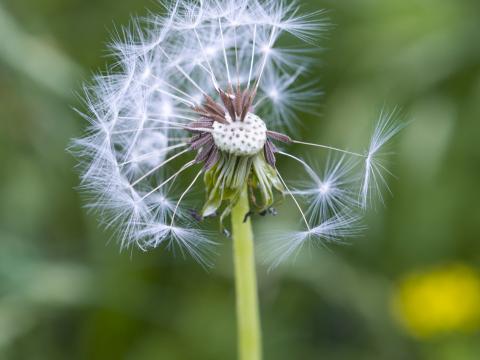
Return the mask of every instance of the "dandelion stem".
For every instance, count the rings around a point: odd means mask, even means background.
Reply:
[[[237,329],[239,360],[261,360],[261,334],[259,313],[255,264],[253,236],[250,219],[245,220],[245,216],[249,211],[249,204],[246,186],[238,202],[233,208],[231,217],[232,221],[233,249],[233,254],[235,270],[236,294],[237,320]]]

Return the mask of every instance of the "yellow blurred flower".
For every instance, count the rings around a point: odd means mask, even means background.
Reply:
[[[419,338],[426,338],[445,333],[460,331],[470,331],[476,328],[480,323],[480,276],[474,269],[466,265],[455,264],[426,271],[409,274],[400,282],[394,292],[392,304],[396,316],[412,336]]]

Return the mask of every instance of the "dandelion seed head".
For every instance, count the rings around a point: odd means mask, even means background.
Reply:
[[[259,153],[263,148],[267,139],[266,127],[264,122],[259,117],[252,113],[248,113],[243,122],[233,121],[227,124],[217,123],[219,122],[213,124],[213,130],[212,134],[215,145],[221,150],[227,153],[239,156],[250,156]]]
[[[73,149],[82,165],[82,189],[89,194],[92,208],[99,212],[106,226],[117,227],[122,248],[135,245],[144,250],[160,246],[191,256],[204,264],[214,242],[202,225],[211,217],[218,218],[220,231],[244,188],[248,189],[252,215],[274,213],[272,206],[285,197],[297,210],[304,228],[290,235],[291,241],[278,247],[282,260],[299,249],[308,241],[332,241],[340,236],[353,234],[354,216],[358,204],[350,199],[354,182],[346,179],[351,169],[343,159],[331,163],[323,175],[299,158],[278,149],[297,143],[291,136],[298,134],[299,115],[304,112],[313,113],[320,94],[314,82],[305,81],[311,61],[303,43],[313,44],[327,27],[321,12],[302,14],[296,2],[280,0],[177,0],[165,4],[166,16],[152,15],[146,20],[134,19],[130,26],[118,30],[110,47],[116,61],[103,73],[95,76],[93,85],[85,86],[83,117],[90,123],[83,137],[74,141]],[[378,151],[398,131],[385,119],[375,131],[367,157],[364,180],[359,190],[362,198],[367,198],[382,166],[377,158]],[[276,162],[284,155],[302,165],[305,186],[295,190],[279,172]],[[296,38],[301,45],[296,49],[279,47],[277,41],[287,34]]]

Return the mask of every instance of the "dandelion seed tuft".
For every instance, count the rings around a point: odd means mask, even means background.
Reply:
[[[115,63],[105,72],[95,77],[93,84],[85,87],[84,98],[86,110],[81,114],[89,123],[85,136],[75,141],[73,148],[82,165],[82,188],[91,195],[91,207],[99,211],[106,225],[118,228],[123,249],[135,245],[144,250],[161,246],[187,254],[204,263],[213,243],[209,234],[204,231],[204,223],[216,218],[220,232],[226,230],[224,223],[246,186],[248,191],[250,212],[247,216],[276,214],[274,207],[288,201],[296,210],[302,227],[289,236],[290,240],[276,247],[282,261],[309,241],[327,242],[355,234],[359,211],[366,207],[373,191],[383,180],[384,167],[377,158],[379,151],[400,129],[393,121],[393,116],[383,114],[374,134],[367,155],[296,139],[298,122],[303,112],[313,113],[320,93],[306,75],[311,62],[304,44],[314,44],[328,24],[320,12],[303,15],[296,2],[280,0],[178,0],[166,5],[166,16],[151,15],[146,21],[134,20],[130,27],[121,30],[111,45]],[[292,144],[343,154],[339,159],[331,157],[323,174],[293,153]],[[303,177],[302,186],[294,186],[291,179],[281,174],[278,163],[292,161],[300,165]],[[296,38],[299,44],[298,49],[282,48],[277,42],[286,35]],[[352,173],[354,169],[347,157],[363,161],[365,165],[362,179]],[[361,207],[352,194],[361,194]]]

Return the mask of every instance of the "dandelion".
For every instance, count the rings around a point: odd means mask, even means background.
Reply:
[[[259,359],[261,354],[252,233],[249,219],[256,215],[276,214],[274,207],[285,197],[296,208],[303,227],[278,237],[284,241],[276,247],[277,265],[310,241],[318,243],[335,241],[358,232],[358,211],[367,206],[384,182],[385,167],[376,158],[382,148],[400,129],[391,114],[383,114],[374,133],[370,147],[365,153],[352,152],[325,145],[306,142],[296,138],[299,110],[312,112],[319,93],[312,83],[298,80],[306,75],[310,61],[304,49],[285,49],[277,44],[282,35],[313,45],[327,26],[321,11],[301,16],[297,3],[280,0],[179,0],[165,6],[166,16],[151,16],[145,21],[134,20],[130,28],[123,29],[111,46],[116,62],[105,74],[97,76],[93,85],[85,87],[86,118],[90,124],[86,136],[76,140],[74,148],[83,165],[82,188],[93,196],[92,207],[99,210],[107,226],[118,229],[122,249],[136,244],[142,250],[164,246],[192,256],[204,265],[210,265],[214,236],[204,230],[204,224],[216,217],[220,231],[230,234],[226,219],[231,218],[237,286],[240,350],[242,359]],[[289,150],[294,145],[340,153],[342,157],[332,158],[322,174]],[[301,186],[294,186],[276,167],[279,161],[294,161],[303,168],[305,176]],[[351,175],[363,165],[363,176]]]
[[[476,268],[460,263],[440,266],[426,270],[412,272],[403,277],[392,294],[392,309],[396,318],[411,336],[423,340],[449,334],[474,331],[480,326],[480,276]]]

